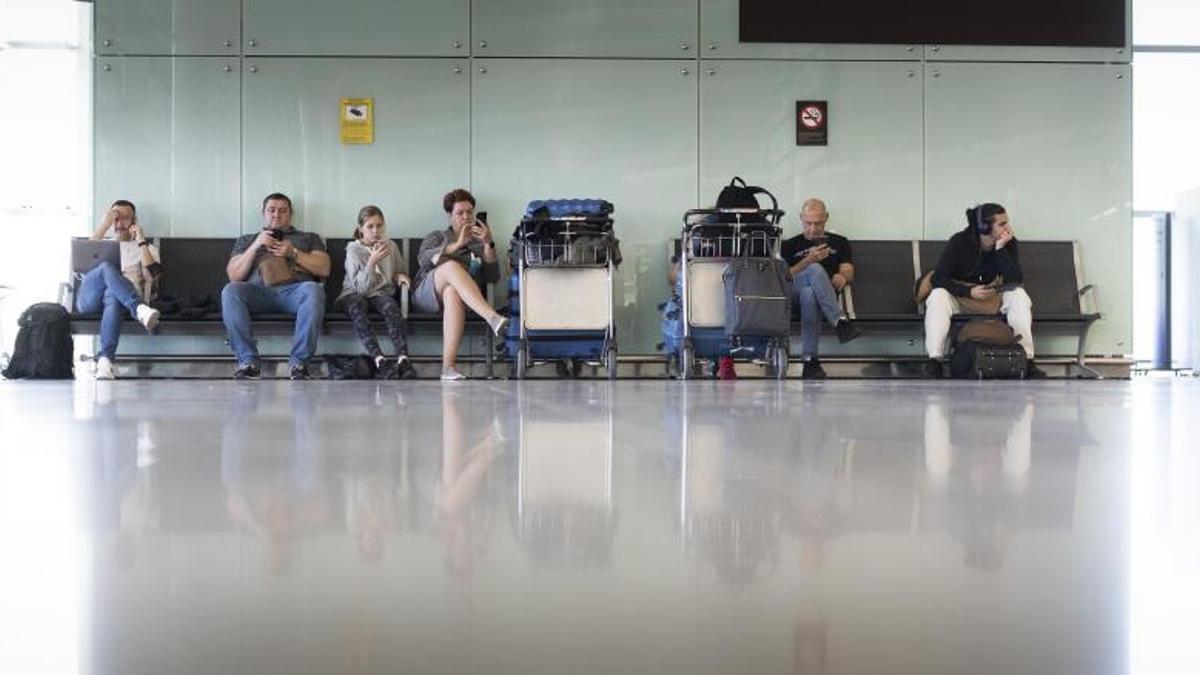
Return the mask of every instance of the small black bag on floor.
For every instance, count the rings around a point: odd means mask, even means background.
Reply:
[[[325,360],[330,380],[337,380],[376,379],[376,368],[371,358],[366,355],[347,356],[337,355],[325,355]]]
[[[18,319],[19,329],[14,348],[14,353],[7,367],[2,374],[7,379],[73,379],[73,343],[70,331],[70,315],[61,305],[54,303],[37,303],[26,309]]]
[[[956,344],[950,360],[950,372],[952,377],[958,379],[1024,379],[1028,366],[1026,352],[1019,344],[1003,346],[971,341]]]
[[[730,261],[723,275],[726,301],[725,334],[729,336],[785,337],[789,334],[791,316],[789,295],[787,290],[786,263],[779,259],[741,258]]]

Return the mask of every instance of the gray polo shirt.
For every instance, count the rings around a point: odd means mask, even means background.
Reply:
[[[303,232],[292,227],[285,231],[285,239],[301,252],[326,251],[323,241],[320,236],[314,233]],[[262,247],[257,252],[247,281],[259,284],[263,284],[259,268],[260,262],[272,254],[268,248]],[[242,235],[237,239],[232,250],[231,257],[238,255],[249,249],[259,232]],[[293,272],[294,278],[298,281],[322,281],[298,266],[294,266]]]

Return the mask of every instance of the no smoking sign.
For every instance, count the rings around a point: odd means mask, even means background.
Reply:
[[[798,146],[828,146],[828,128],[829,114],[827,101],[797,101],[796,108],[796,129]]]

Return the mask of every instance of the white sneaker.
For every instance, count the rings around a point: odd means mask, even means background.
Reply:
[[[466,375],[454,368],[443,368],[442,370],[440,379],[443,381],[458,381],[467,379]]]
[[[151,334],[155,333],[158,327],[161,314],[159,311],[145,304],[142,304],[137,307],[136,318],[146,329]]]
[[[95,367],[94,376],[96,380],[114,380],[115,377],[113,365],[110,359],[106,357],[101,357],[96,360]]]

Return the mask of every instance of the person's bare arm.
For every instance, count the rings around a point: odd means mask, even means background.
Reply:
[[[157,269],[154,265],[158,262],[155,257],[155,252],[145,236],[145,234],[141,227],[137,225],[133,225],[130,229],[130,233],[134,241],[138,244],[140,251],[140,256],[142,267],[148,270]]]
[[[232,256],[227,265],[227,275],[230,281],[235,282],[244,281],[248,278],[258,251],[263,246],[273,237],[265,230],[258,234],[249,247],[241,253]]]
[[[297,248],[287,239],[280,241],[268,241],[267,246],[273,255],[290,258],[302,269],[313,276],[324,279],[329,277],[331,266],[331,260],[327,252],[317,249],[306,252]]]
[[[823,244],[808,249],[800,260],[789,268],[789,275],[795,276],[812,264],[818,263],[822,261],[830,255],[829,247]]]
[[[854,282],[854,263],[841,263],[838,267],[838,273],[833,276],[841,276],[842,282],[842,286],[847,286]]]
[[[110,208],[105,214],[101,221],[96,228],[90,238],[93,241],[104,239],[109,229],[113,227],[117,215],[116,210]]]
[[[299,267],[314,276],[324,279],[329,277],[331,269],[331,260],[329,256],[325,251],[315,250],[308,252],[301,251],[293,247],[296,262]]]
[[[439,256],[453,255],[466,248],[472,236],[472,228],[466,227],[462,227],[459,231],[454,241],[450,242],[445,245]]]
[[[498,257],[493,235],[489,226],[481,221],[477,221],[473,229],[473,236],[483,243],[483,262],[489,264],[493,264],[498,261]]]

